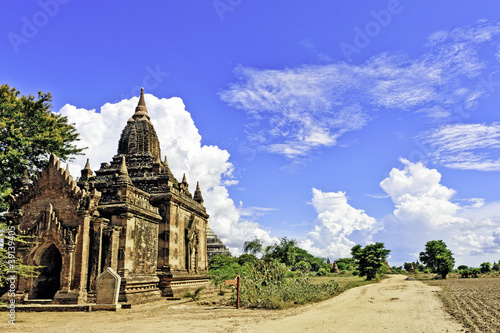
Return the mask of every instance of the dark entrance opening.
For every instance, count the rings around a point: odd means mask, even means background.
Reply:
[[[34,290],[34,299],[52,299],[56,293],[60,288],[60,276],[62,265],[62,260],[60,252],[54,244],[51,244],[42,254],[39,265],[42,266],[40,274],[36,280],[36,284]]]

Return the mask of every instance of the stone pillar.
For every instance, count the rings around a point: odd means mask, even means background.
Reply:
[[[91,221],[90,234],[89,259],[89,280],[88,291],[95,291],[95,284],[97,278],[101,272],[102,248],[102,242],[103,228],[107,225],[101,219]]]

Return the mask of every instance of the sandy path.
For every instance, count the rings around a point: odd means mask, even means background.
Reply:
[[[463,327],[453,321],[449,315],[444,312],[441,302],[435,293],[439,288],[431,287],[417,281],[406,281],[404,276],[392,276],[378,284],[368,285],[348,291],[333,299],[314,305],[309,309],[298,315],[263,323],[239,331],[241,332],[458,332],[463,331]]]
[[[392,276],[378,284],[372,284],[349,290],[333,299],[320,303],[283,311],[251,310],[240,310],[224,307],[204,307],[189,303],[170,305],[164,301],[135,306],[132,310],[122,310],[115,313],[103,312],[79,313],[17,313],[17,324],[14,328],[6,325],[6,314],[1,312],[0,331],[15,332],[189,332],[374,332],[458,332],[462,330],[461,326],[451,320],[449,315],[445,313],[435,292],[440,288],[428,286],[416,281],[405,281],[406,276]]]

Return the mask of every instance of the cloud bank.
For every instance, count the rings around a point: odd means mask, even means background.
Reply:
[[[258,237],[268,245],[275,240],[258,223],[250,221],[251,215],[246,219],[242,218],[240,208],[236,207],[227,190],[227,186],[234,185],[238,181],[232,176],[233,166],[229,160],[230,154],[217,146],[201,144],[201,136],[183,102],[180,98],[161,99],[147,93],[145,97],[147,107],[160,142],[162,154],[167,156],[169,165],[175,177],[180,180],[185,172],[192,193],[194,192],[197,180],[199,181],[205,201],[210,223],[214,231],[234,254],[238,254],[243,242]],[[63,115],[68,117],[69,122],[74,124],[80,134],[81,141],[77,144],[81,147],[88,147],[84,156],[78,156],[69,167],[72,176],[79,176],[85,164],[86,158],[90,159],[91,169],[98,170],[100,163],[109,162],[116,153],[120,135],[128,120],[133,113],[138,102],[138,96],[115,103],[107,103],[101,107],[100,111],[81,109],[68,104],[62,107],[59,112]]]
[[[462,119],[472,112],[482,98],[486,98],[493,88],[500,86],[484,74],[492,67],[483,60],[485,52],[493,58],[498,55],[500,24],[481,20],[470,26],[447,31],[441,30],[431,35],[422,54],[414,59],[402,54],[383,53],[373,57],[365,63],[357,65],[340,62],[323,65],[306,65],[282,69],[262,69],[240,66],[235,69],[236,81],[220,92],[220,98],[229,105],[245,111],[248,117],[246,150],[284,155],[290,159],[301,159],[319,148],[337,145],[340,136],[347,132],[361,129],[367,125],[374,111],[385,110],[411,111],[440,122]]]

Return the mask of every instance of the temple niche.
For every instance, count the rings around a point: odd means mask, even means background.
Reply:
[[[51,154],[49,162],[32,184],[26,178],[23,189],[14,197],[9,214],[18,226],[21,233],[33,236],[35,242],[18,250],[18,254],[29,264],[45,266],[38,278],[20,278],[17,289],[29,299],[53,299],[55,303],[82,303],[96,301],[96,278],[109,266],[121,276],[119,302],[138,303],[157,299],[163,296],[177,296],[182,292],[208,283],[207,226],[211,237],[213,233],[208,226],[208,219],[199,184],[193,195],[189,191],[189,186],[185,174],[181,182],[174,177],[168,165],[166,156],[162,159],[158,138],[149,116],[142,89],[138,105],[122,132],[119,140],[117,153],[109,163],[101,163],[99,170],[91,171],[89,160],[76,183],[67,170],[62,169],[56,156]]]

